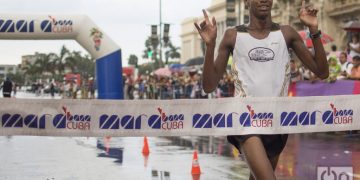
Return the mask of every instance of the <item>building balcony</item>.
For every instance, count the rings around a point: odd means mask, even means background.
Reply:
[[[356,13],[359,13],[360,11],[360,0],[333,0],[328,3],[325,3],[325,12],[331,17],[335,17],[333,18],[345,16],[350,16]]]

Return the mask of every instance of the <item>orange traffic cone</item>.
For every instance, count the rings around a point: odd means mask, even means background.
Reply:
[[[193,175],[197,175],[201,174],[200,166],[198,160],[197,151],[195,150],[193,154],[192,167],[191,174]]]
[[[149,152],[150,154],[148,143],[146,135],[144,138],[144,143],[142,151],[143,155],[146,155],[144,156],[149,155]]]

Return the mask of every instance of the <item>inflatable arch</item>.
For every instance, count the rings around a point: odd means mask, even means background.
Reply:
[[[92,57],[96,59],[96,75],[98,94],[98,99],[123,99],[122,69],[121,56],[121,49],[98,27],[85,15],[8,15],[0,15],[0,39],[33,40],[53,40],[60,39],[64,40],[71,39],[75,40],[89,52]]]

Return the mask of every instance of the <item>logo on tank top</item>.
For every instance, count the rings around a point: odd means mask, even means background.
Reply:
[[[268,48],[261,47],[257,47],[249,51],[248,55],[250,59],[250,60],[260,62],[265,62],[273,60],[275,55],[274,51]]]

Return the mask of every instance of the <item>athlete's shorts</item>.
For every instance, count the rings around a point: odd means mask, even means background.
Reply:
[[[278,156],[283,150],[286,144],[288,136],[288,134],[280,134],[276,135],[239,135],[227,136],[227,140],[238,149],[241,154],[240,145],[241,144],[251,137],[256,136],[260,137],[266,151],[268,157],[271,158]]]

